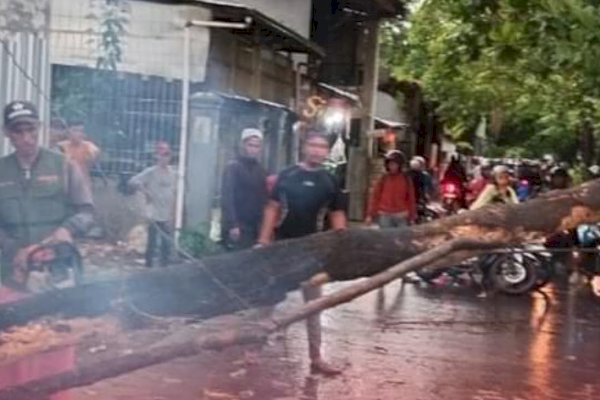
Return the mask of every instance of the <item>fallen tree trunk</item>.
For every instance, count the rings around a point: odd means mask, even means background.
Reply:
[[[221,255],[204,259],[197,262],[166,269],[158,269],[131,274],[122,279],[91,283],[73,288],[41,294],[27,299],[0,306],[0,329],[47,315],[61,314],[66,317],[107,313],[118,298],[145,312],[156,315],[193,315],[204,319],[259,305],[274,304],[282,300],[287,292],[297,289],[301,283],[318,273],[326,272],[333,280],[349,280],[373,275],[429,249],[456,238],[473,238],[481,241],[510,243],[539,240],[551,233],[574,227],[581,223],[600,220],[600,180],[570,190],[554,192],[523,204],[510,206],[494,206],[461,214],[407,229],[393,230],[350,229],[339,232],[327,232],[300,239],[281,242],[265,248]]]
[[[358,282],[339,291],[312,301],[284,315],[262,323],[246,322],[237,329],[219,325],[218,321],[198,328],[194,326],[182,328],[175,334],[150,347],[115,357],[106,358],[93,362],[81,363],[71,370],[39,379],[22,385],[0,390],[0,400],[22,400],[38,398],[76,387],[86,386],[105,379],[116,377],[123,374],[178,358],[194,356],[206,350],[218,350],[228,346],[260,342],[265,341],[269,334],[302,320],[321,311],[350,301],[390,282],[409,272],[430,264],[441,257],[445,257],[460,252],[497,248],[499,244],[463,239],[455,239],[416,256],[363,281]]]

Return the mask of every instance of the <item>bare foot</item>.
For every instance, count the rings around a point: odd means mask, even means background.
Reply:
[[[593,291],[595,295],[600,297],[600,276],[595,276],[592,280],[591,284],[592,288]]]
[[[342,368],[337,367],[333,365],[322,360],[313,360],[310,367],[311,373],[316,374],[320,374],[326,376],[335,376],[340,374],[343,372]]]

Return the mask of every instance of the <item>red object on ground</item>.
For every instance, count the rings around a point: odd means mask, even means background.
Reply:
[[[14,362],[0,366],[0,389],[16,385],[24,384],[41,378],[71,370],[75,367],[75,348],[71,346],[51,351],[28,356]],[[29,296],[29,294],[14,290],[4,286],[0,286],[0,304],[8,303],[20,300]],[[70,395],[66,393],[60,393],[50,397],[51,400],[70,400]]]
[[[28,295],[28,294],[20,291],[14,290],[6,286],[0,286],[0,304],[10,303],[11,302],[23,299],[29,296]]]

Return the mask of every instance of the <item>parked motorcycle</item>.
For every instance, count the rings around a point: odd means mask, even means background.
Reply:
[[[432,205],[420,201],[417,205],[417,219],[416,224],[424,224],[440,218],[444,211],[437,209]]]
[[[549,255],[532,248],[525,249],[509,249],[470,259],[461,264],[446,268],[437,269],[432,271],[424,270],[417,272],[418,276],[426,282],[431,283],[436,279],[444,274],[455,280],[459,280],[467,276],[473,281],[479,282],[486,291],[496,291],[511,295],[520,295],[540,287],[548,283],[552,275]]]
[[[552,258],[555,265],[561,265],[568,269],[564,272],[570,273],[576,270],[589,278],[600,275],[600,256],[598,250],[600,246],[600,226],[591,224],[582,224],[575,229],[562,232],[552,236],[545,242],[545,247],[551,250],[563,250],[552,255]]]

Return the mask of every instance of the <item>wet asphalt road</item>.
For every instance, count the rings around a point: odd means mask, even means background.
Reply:
[[[309,375],[304,326],[298,323],[267,346],[256,348],[256,363],[244,363],[252,358],[242,356],[249,348],[236,348],[172,362],[72,391],[65,398],[71,400],[171,400],[230,399],[376,400],[410,399],[415,400],[522,400],[539,399],[600,400],[600,299],[594,298],[586,290],[547,289],[549,303],[538,294],[515,298],[501,296],[482,299],[468,288],[426,288],[396,283],[386,287],[384,292],[374,293],[324,314],[324,347],[327,357],[345,368],[344,374],[333,379]],[[298,295],[294,294],[281,308],[289,307],[299,302]]]

